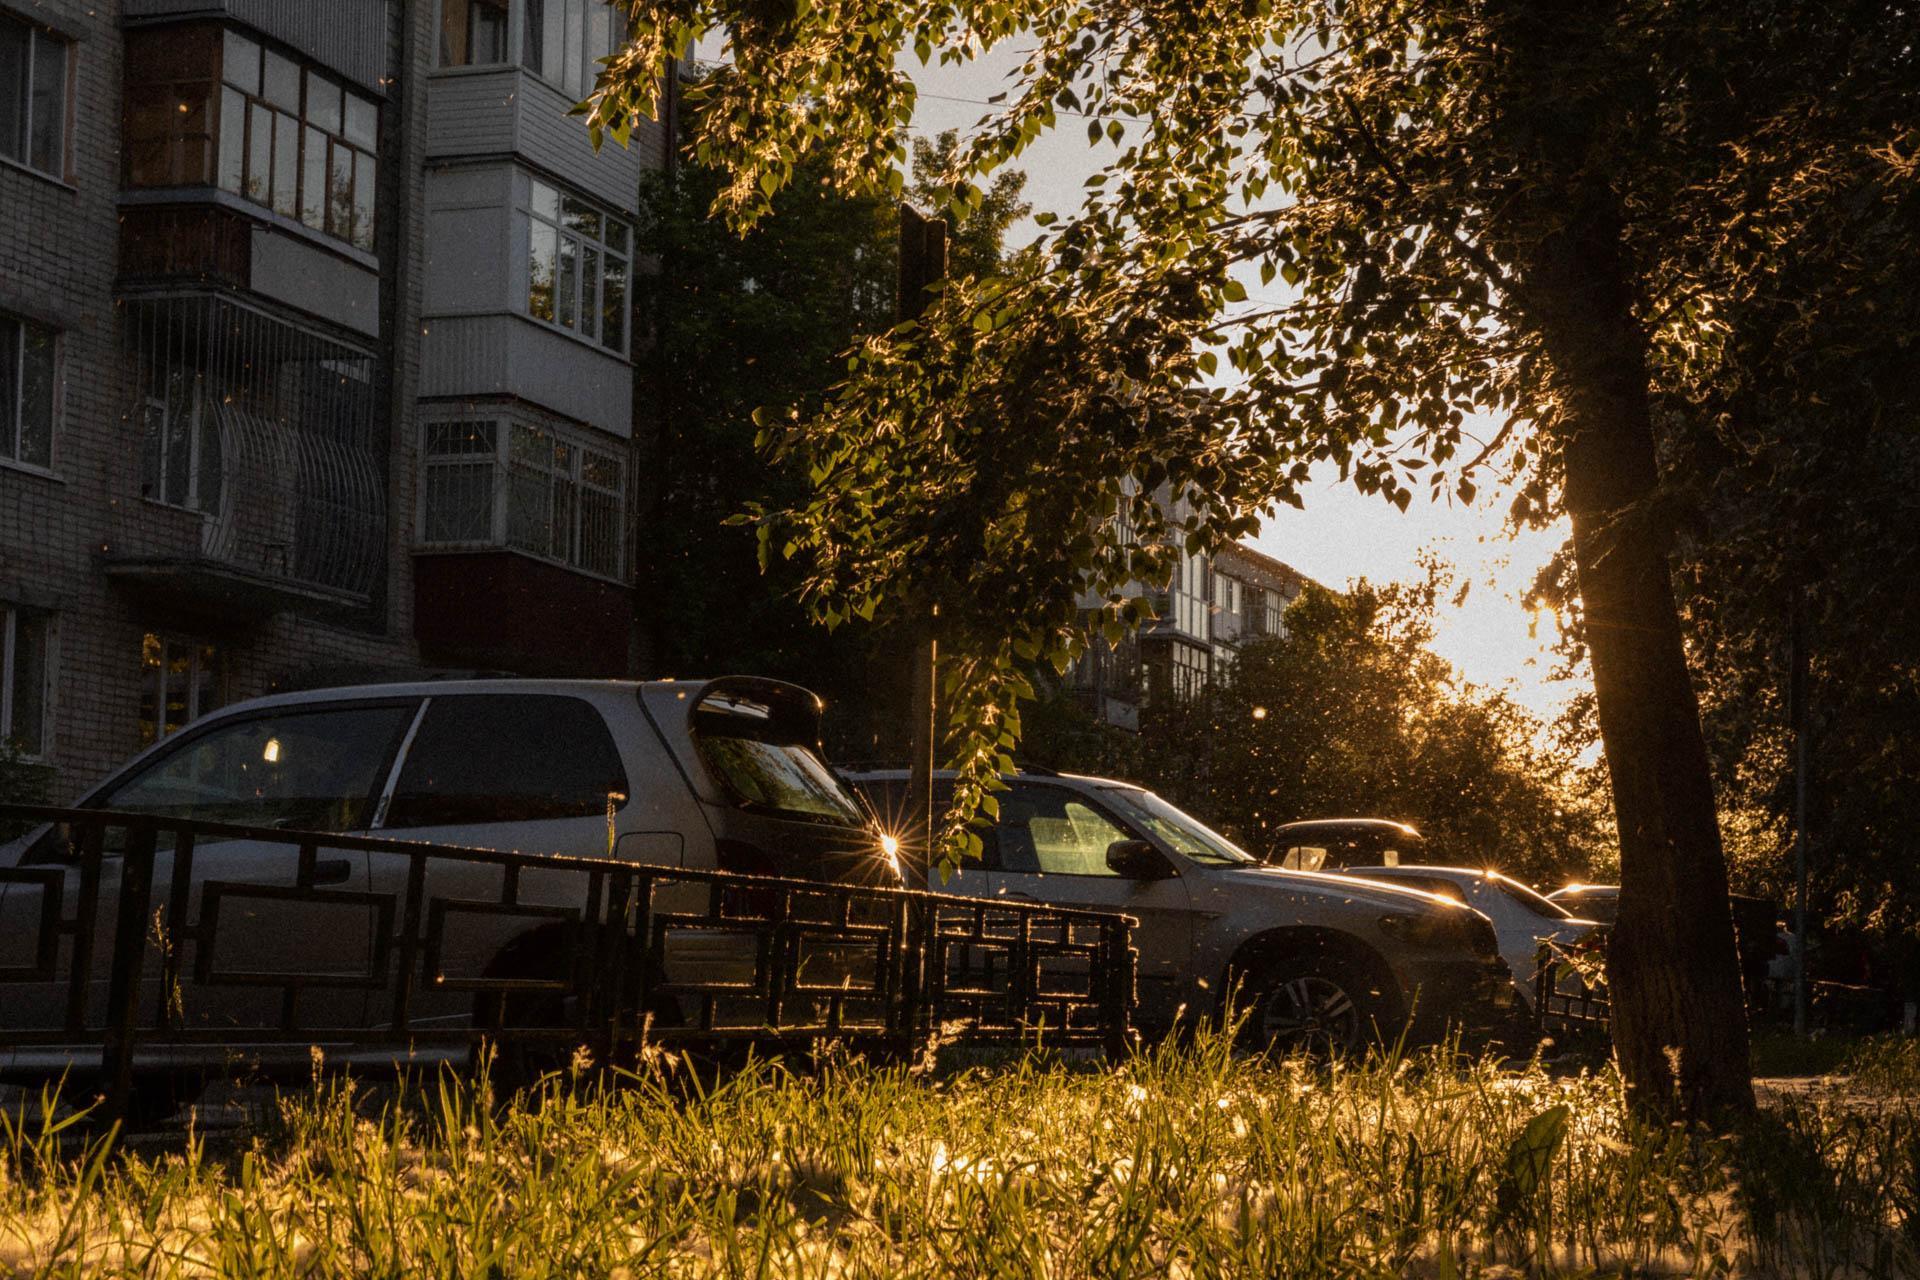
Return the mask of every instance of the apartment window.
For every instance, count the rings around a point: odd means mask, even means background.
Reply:
[[[421,542],[430,545],[494,544],[501,540],[495,516],[498,505],[495,494],[498,454],[499,423],[491,421],[428,423],[423,446]]]
[[[50,328],[19,318],[0,314],[0,457],[43,469],[51,467],[56,404],[56,335]]]
[[[0,14],[0,156],[56,178],[64,177],[71,44],[19,19]]]
[[[1199,697],[1206,689],[1210,673],[1210,650],[1178,641],[1155,643],[1143,656],[1149,701],[1162,705],[1172,702],[1190,702]]]
[[[139,743],[143,748],[218,707],[222,701],[222,655],[215,645],[196,639],[147,632],[142,641],[138,709]]]
[[[1181,553],[1176,561],[1171,588],[1171,620],[1177,629],[1191,636],[1203,637],[1209,634],[1207,622],[1211,595],[1206,558],[1202,555]]]
[[[1278,636],[1284,634],[1283,613],[1287,602],[1278,591],[1267,589],[1263,591],[1265,606],[1262,631],[1266,634]]]
[[[369,251],[374,243],[378,104],[317,69],[308,68],[239,32],[206,25],[134,31],[127,38],[124,180],[133,187],[216,185]]]
[[[442,0],[439,54],[440,66],[455,66],[500,64],[508,61],[507,38],[508,0]]]
[[[610,55],[625,35],[621,12],[602,0],[526,0],[525,21],[522,46],[522,64],[576,100],[585,98],[596,82],[600,60]]]
[[[531,183],[529,214],[529,315],[570,330],[617,352],[624,352],[631,229],[628,222],[535,178]]]
[[[156,502],[211,514],[218,510],[223,480],[223,450],[218,418],[206,392],[204,378],[196,369],[158,369],[148,380],[149,389],[143,404],[142,496]]]
[[[222,33],[219,185],[367,251],[374,246],[378,104],[320,71],[306,67],[230,29]]]
[[[219,33],[211,27],[192,26],[159,28],[131,33],[126,44],[124,119],[123,180],[130,186],[211,185],[214,181],[215,139],[215,86],[218,80]]]
[[[1176,643],[1172,648],[1171,676],[1173,696],[1180,701],[1192,701],[1204,691],[1209,676],[1208,651]]]
[[[44,753],[46,728],[49,621],[48,615],[0,604],[0,739],[21,756],[38,757]]]
[[[619,578],[624,566],[624,463],[615,453],[550,430],[518,422],[483,420],[425,424],[421,481],[420,542],[428,546],[508,546],[603,577]]]

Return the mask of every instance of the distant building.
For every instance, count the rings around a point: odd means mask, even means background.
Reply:
[[[1245,546],[1234,546],[1215,556],[1179,555],[1167,590],[1149,593],[1158,617],[1111,651],[1097,642],[1070,674],[1069,685],[1100,719],[1124,729],[1138,730],[1140,709],[1155,702],[1184,701],[1197,697],[1216,677],[1229,669],[1239,648],[1254,637],[1284,634],[1282,615],[1309,580],[1284,563]]]
[[[119,759],[219,704],[287,685],[422,667],[507,668],[534,674],[622,675],[632,667],[633,220],[643,169],[664,163],[661,131],[638,128],[632,148],[591,149],[581,121],[568,115],[615,39],[614,11],[598,0],[0,0],[0,741],[57,769],[56,792],[69,796]]]

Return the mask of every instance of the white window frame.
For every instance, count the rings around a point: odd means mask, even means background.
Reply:
[[[0,153],[0,163],[15,165],[30,172],[64,183],[69,181],[75,74],[74,41],[37,25],[23,15],[0,8],[0,22],[17,23],[27,31],[27,62],[23,86],[22,151],[18,159]],[[43,46],[51,46],[64,65],[61,71],[60,121],[56,136],[57,152],[52,169],[43,169],[32,162],[32,146],[34,131],[34,80]]]
[[[1177,560],[1171,595],[1174,628],[1188,635],[1204,641],[1210,637],[1209,623],[1213,605],[1212,585],[1209,579],[1209,566],[1205,555],[1187,553],[1176,548]]]
[[[0,316],[16,326],[11,351],[0,352],[0,359],[10,362],[14,392],[12,405],[0,405],[0,428],[5,438],[0,441],[0,464],[24,469],[40,474],[53,474],[58,461],[63,401],[64,333],[16,313],[6,312]],[[41,329],[51,337],[51,394],[47,427],[48,457],[45,464],[20,457],[20,442],[25,423],[25,369],[26,341],[29,328]]]
[[[166,490],[170,473],[169,453],[174,413],[168,398],[148,394],[142,407],[147,415],[159,414],[159,423],[156,492],[145,495],[147,500],[175,509],[191,511],[212,518],[220,498],[217,493],[210,497],[201,494],[201,466],[207,433],[219,431],[219,424],[207,403],[204,373],[192,371],[187,415],[191,421],[188,436],[187,491],[185,495],[172,495]]]
[[[632,258],[636,229],[632,219],[554,182],[528,174],[525,233],[522,238],[526,254],[526,268],[521,299],[522,312],[532,321],[565,333],[596,348],[623,358],[629,353],[632,335],[631,315],[623,315],[619,345],[606,342],[603,305],[608,262],[617,259],[625,268],[624,306],[630,307],[634,275]],[[535,258],[534,239],[544,229],[552,233],[555,243],[554,276],[552,287],[553,318],[537,315],[533,306]],[[576,274],[573,317],[560,315],[560,264],[569,243],[573,249]],[[598,239],[591,239],[566,224],[566,203],[572,201],[599,217],[602,229]],[[541,189],[552,192],[558,217],[549,217],[539,210]],[[584,264],[588,250],[599,255],[600,269],[594,273],[589,290]],[[616,250],[609,229],[616,224],[624,229],[625,250]],[[580,323],[582,315],[592,315],[595,331],[587,333]]]
[[[14,677],[18,658],[19,624],[23,609],[7,601],[0,604],[0,746],[17,749],[14,739]],[[43,619],[41,667],[42,675],[40,739],[28,749],[20,749],[20,757],[29,761],[43,761],[49,753],[52,735],[52,701],[55,640],[52,615],[29,610]]]
[[[420,443],[420,479],[415,517],[416,546],[434,550],[507,549],[589,576],[625,585],[628,559],[626,507],[629,467],[617,444],[592,439],[583,434],[509,416],[464,415],[423,422]],[[431,472],[485,466],[490,469],[488,536],[484,541],[427,539]],[[516,475],[544,477],[548,496],[546,523],[552,528],[552,496],[557,485],[571,487],[572,514],[563,552],[556,553],[550,539],[543,548],[514,538],[514,479]],[[590,493],[611,501],[618,515],[611,543],[613,566],[611,572],[589,563],[588,505],[582,498]],[[492,424],[492,452],[431,453],[427,443],[433,428],[455,423]],[[525,457],[515,458],[513,444],[516,431],[541,437],[549,443],[545,465],[532,467]],[[608,487],[588,477],[591,462],[609,463],[617,473],[616,486]]]
[[[434,28],[434,65],[437,69],[494,68],[520,64],[521,58],[516,54],[514,38],[523,19],[518,10],[524,9],[524,0],[499,0],[505,6],[505,25],[501,35],[502,55],[499,59],[483,61],[473,59],[471,45],[473,30],[471,7],[468,16],[468,28],[465,34],[468,44],[469,59],[464,62],[449,61],[445,56],[444,39],[447,14],[446,0],[441,0],[435,7]]]
[[[543,4],[561,10],[561,51],[554,59],[561,71],[560,79],[548,75],[544,66],[533,65],[528,46],[533,37],[532,6],[528,0],[512,0],[509,25],[509,58],[531,74],[576,102],[591,93],[598,77],[599,59],[609,55],[622,44],[621,10],[600,0],[542,0]],[[608,41],[604,49],[591,43],[589,14],[605,12]],[[581,56],[576,63],[566,58],[567,47],[577,45]],[[578,23],[578,41],[571,38]],[[542,62],[546,62],[543,32]]]

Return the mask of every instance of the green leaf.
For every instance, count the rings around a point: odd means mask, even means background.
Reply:
[[[1537,1216],[1539,1199],[1548,1179],[1553,1161],[1566,1138],[1571,1109],[1564,1104],[1554,1106],[1534,1117],[1508,1147],[1496,1189],[1496,1207],[1500,1217],[1511,1224],[1530,1222]]]

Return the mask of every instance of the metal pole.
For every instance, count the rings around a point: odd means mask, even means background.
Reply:
[[[1809,1027],[1809,990],[1807,976],[1808,921],[1807,917],[1809,876],[1807,826],[1808,763],[1807,740],[1807,655],[1804,612],[1804,588],[1796,585],[1791,605],[1789,647],[1789,720],[1794,742],[1795,796],[1795,852],[1796,894],[1794,908],[1793,968],[1794,972],[1794,1028],[1796,1037],[1806,1037]]]
[[[934,835],[933,771],[937,728],[937,602],[929,602],[912,640],[910,774],[908,804],[909,831],[919,833],[919,847],[909,851],[909,874],[917,878],[921,887],[931,887]],[[918,319],[930,304],[930,289],[946,276],[947,262],[946,225],[942,219],[925,217],[904,201],[900,206],[897,312],[902,322]]]

